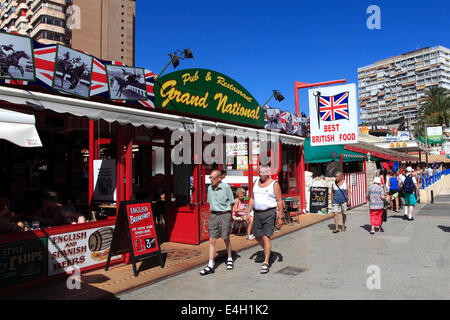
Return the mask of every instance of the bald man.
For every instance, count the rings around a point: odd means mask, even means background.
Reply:
[[[222,182],[222,173],[218,170],[214,170],[210,176],[211,184],[208,188],[207,193],[207,201],[210,205],[210,210],[211,212],[209,220],[209,233],[210,237],[209,242],[209,262],[207,267],[199,273],[202,275],[206,275],[214,273],[214,268],[215,246],[217,239],[221,236],[225,243],[228,257],[227,262],[227,270],[232,270],[234,266],[232,255],[231,245],[229,237],[231,232],[231,224],[232,218],[231,214],[234,203],[233,193],[230,186],[227,184]]]

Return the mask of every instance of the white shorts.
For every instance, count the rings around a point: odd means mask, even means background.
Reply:
[[[347,213],[347,203],[338,204],[334,203],[332,205],[332,212],[335,213],[335,212],[345,214]]]

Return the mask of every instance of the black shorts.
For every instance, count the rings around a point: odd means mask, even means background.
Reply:
[[[254,219],[252,229],[253,235],[256,237],[261,237],[265,236],[270,237],[273,235],[276,218],[277,207],[263,211],[259,212],[255,210],[254,213]]]

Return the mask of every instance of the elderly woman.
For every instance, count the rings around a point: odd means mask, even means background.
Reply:
[[[337,172],[335,177],[336,177],[335,183],[333,185],[332,190],[333,194],[332,199],[332,212],[334,213],[335,229],[333,233],[339,232],[338,223],[338,216],[341,212],[343,221],[341,230],[345,233],[346,227],[345,225],[346,221],[346,215],[348,206],[350,206],[351,193],[347,186],[344,178],[342,172]]]
[[[382,185],[381,178],[376,176],[374,179],[374,184],[369,187],[367,194],[367,198],[369,202],[370,216],[371,228],[370,233],[373,234],[375,233],[375,227],[378,226],[380,232],[384,232],[382,225],[382,217],[384,206],[384,201],[386,198],[385,191]]]

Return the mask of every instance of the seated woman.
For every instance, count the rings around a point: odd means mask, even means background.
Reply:
[[[85,217],[85,216],[80,213],[77,213],[74,207],[70,205],[63,208],[62,212],[62,216],[63,214],[65,224],[75,224],[86,223],[87,221]]]
[[[233,214],[232,212],[233,217],[245,218],[244,217],[247,212],[244,201],[245,191],[243,188],[238,188],[236,192],[237,197],[234,204],[233,209]],[[255,239],[255,238],[252,233],[251,235],[253,220],[253,216],[251,216],[249,221],[248,222],[246,239],[251,240]]]

